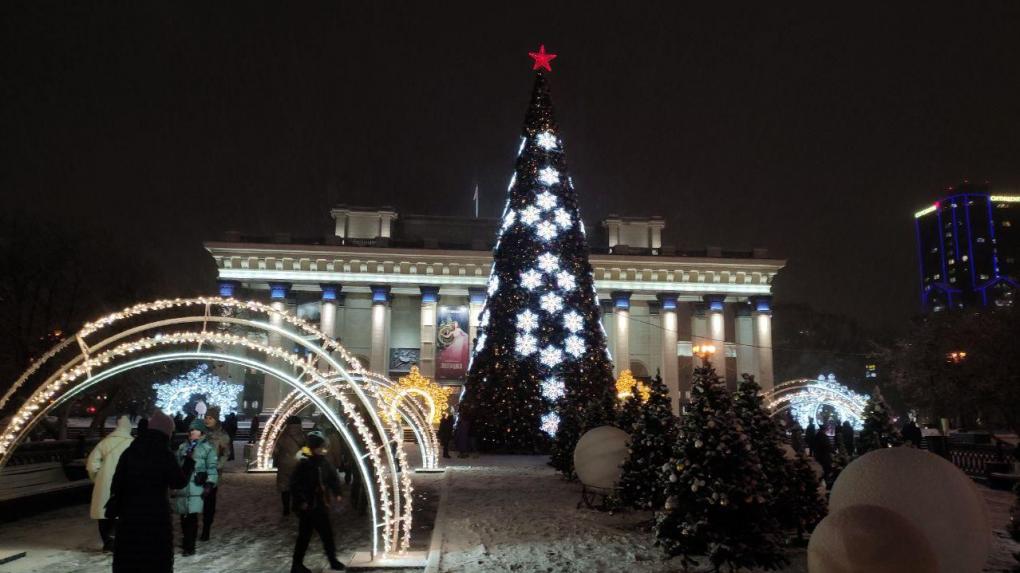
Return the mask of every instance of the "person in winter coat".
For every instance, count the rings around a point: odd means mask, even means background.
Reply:
[[[118,419],[116,429],[100,441],[88,456],[86,464],[89,477],[94,483],[91,501],[90,516],[93,520],[97,520],[104,551],[113,551],[113,545],[115,520],[106,518],[106,505],[109,499],[114,474],[121,455],[132,444],[131,425],[129,416],[122,416]]]
[[[208,430],[205,437],[206,441],[215,449],[217,458],[217,474],[222,476],[224,467],[233,448],[233,441],[219,420],[220,406],[210,406],[205,413],[204,422]],[[200,540],[208,542],[216,510],[217,495],[219,487],[218,479],[207,491],[203,501],[203,527]]]
[[[299,529],[293,556],[291,573],[310,573],[309,569],[304,566],[303,561],[313,530],[318,533],[330,565],[330,570],[344,570],[345,566],[336,558],[336,550],[330,518],[330,509],[334,500],[341,501],[341,486],[337,471],[326,458],[326,438],[320,431],[311,431],[307,437],[307,446],[302,448],[297,456],[299,460],[290,479],[290,489],[292,496],[294,511],[299,516]]]
[[[224,418],[223,427],[230,438],[231,445],[236,441],[237,431],[237,417],[236,413],[231,412]],[[229,452],[228,461],[233,461],[235,457],[234,447],[231,447]]]
[[[454,417],[452,412],[448,412],[446,416],[441,421],[438,429],[437,436],[442,446],[444,458],[450,458],[448,450],[449,446],[449,443],[453,437],[454,425]]]
[[[291,506],[290,493],[290,479],[298,462],[297,454],[304,445],[306,440],[302,425],[302,419],[297,416],[290,416],[286,421],[285,427],[278,438],[273,453],[274,465],[277,469],[276,483],[283,505],[283,516],[289,515]]]
[[[910,445],[916,448],[921,448],[923,435],[919,427],[913,420],[910,420],[902,427],[901,434],[906,444]]]
[[[131,573],[142,571],[149,573],[173,573],[173,530],[168,494],[169,490],[184,487],[188,482],[194,468],[194,461],[190,455],[179,465],[170,447],[170,438],[174,430],[174,420],[158,411],[149,420],[149,428],[132,441],[119,459],[111,485],[111,497],[107,505],[106,518],[117,518],[117,532],[113,560],[113,573]]]
[[[818,433],[817,427],[815,425],[813,418],[809,418],[809,423],[805,430],[805,438],[806,446],[811,450],[813,450],[816,436]]]
[[[853,456],[854,454],[854,447],[855,433],[852,425],[848,420],[843,422],[839,429],[848,455]]]
[[[827,480],[832,470],[832,448],[828,437],[825,431],[819,431],[815,434],[813,442],[809,442],[813,457],[823,469],[823,479]]]
[[[459,457],[464,458],[468,457],[471,450],[471,420],[466,414],[462,412],[457,422],[454,432],[454,438],[456,443],[456,447],[459,452]]]
[[[182,466],[189,457],[194,461],[194,474],[185,486],[172,493],[175,512],[181,516],[182,540],[182,552],[184,556],[195,555],[195,545],[198,532],[198,516],[203,513],[204,500],[218,481],[218,461],[215,447],[206,440],[207,428],[202,420],[195,419],[190,426],[188,440],[181,444],[177,452],[177,460]]]

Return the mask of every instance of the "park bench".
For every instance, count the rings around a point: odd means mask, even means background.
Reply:
[[[16,500],[57,492],[67,492],[90,487],[91,483],[87,478],[73,480],[69,479],[62,463],[54,461],[7,466],[0,471],[0,504]]]

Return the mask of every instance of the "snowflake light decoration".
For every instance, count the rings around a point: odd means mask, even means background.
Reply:
[[[545,191],[537,195],[536,199],[536,203],[539,208],[544,211],[555,208],[557,204],[557,197],[548,191]]]
[[[557,233],[557,227],[551,222],[547,221],[543,221],[536,226],[536,234],[545,241],[549,241],[556,237]]]
[[[539,316],[528,309],[527,309],[517,315],[517,328],[528,334],[537,328],[539,324]]]
[[[565,339],[564,343],[566,352],[577,358],[581,357],[584,354],[586,347],[584,340],[579,336],[575,335],[571,335]]]
[[[166,383],[153,384],[156,394],[156,406],[170,416],[182,411],[193,395],[202,395],[206,404],[220,406],[222,414],[237,413],[237,398],[243,390],[243,385],[225,383],[220,377],[209,372],[209,365],[201,364],[194,369]]]
[[[582,315],[576,311],[572,310],[564,315],[563,326],[569,331],[573,333],[579,332],[583,327],[584,321]]]
[[[552,345],[547,345],[546,347],[540,350],[540,362],[546,366],[553,367],[562,362],[563,358],[562,350]]]
[[[542,274],[534,269],[531,269],[520,274],[521,281],[521,285],[531,291],[541,285],[542,279]]]
[[[538,257],[538,267],[545,272],[553,272],[559,268],[558,258],[553,253],[546,252]]]
[[[560,419],[557,414],[551,412],[541,416],[541,430],[547,433],[551,437],[555,436],[558,430]]]
[[[554,401],[565,396],[565,386],[562,380],[560,380],[554,377],[550,377],[541,382],[541,389],[543,397],[551,401]]]
[[[550,186],[559,183],[560,179],[559,172],[551,167],[546,167],[539,171],[538,180],[546,186]]]
[[[480,352],[484,348],[487,337],[486,333],[481,333],[483,334],[479,335],[476,341],[475,351]]]
[[[560,208],[555,211],[555,223],[565,230],[570,228],[572,224],[571,217],[569,213],[563,208]]]
[[[516,339],[515,348],[516,352],[525,356],[535,353],[538,349],[538,342],[536,337],[530,334],[519,334]]]
[[[547,151],[554,149],[557,147],[556,137],[550,132],[546,131],[539,134],[536,139],[538,146]]]
[[[504,231],[511,227],[515,221],[516,217],[516,212],[513,210],[509,210],[506,214],[503,219],[503,223],[502,228]]]
[[[541,215],[541,210],[531,204],[520,212],[520,220],[523,224],[532,225],[540,219]]]
[[[563,309],[563,298],[554,293],[546,293],[540,297],[540,307],[548,313],[553,315]]]
[[[495,294],[498,289],[499,285],[499,278],[495,275],[491,275],[488,281],[488,286],[487,291],[490,296]]]
[[[576,281],[573,275],[566,271],[562,271],[557,274],[557,283],[559,288],[566,291],[573,290],[576,286]]]
[[[484,327],[488,325],[490,316],[490,312],[487,308],[481,315],[479,321],[479,326]]]

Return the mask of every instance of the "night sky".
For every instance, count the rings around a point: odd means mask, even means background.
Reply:
[[[469,215],[474,184],[481,186],[481,214],[496,217],[504,199],[533,78],[527,53],[543,43],[555,54],[551,84],[571,171],[589,225],[610,213],[667,217],[666,242],[683,247],[765,248],[789,261],[776,283],[777,302],[804,302],[821,310],[847,314],[870,326],[900,326],[917,308],[917,271],[912,214],[960,179],[989,180],[999,192],[1020,189],[1020,4],[1013,2],[960,3],[951,7],[852,3],[852,11],[825,5],[782,7],[764,3],[723,12],[677,3],[492,3],[172,3],[27,2],[5,2],[1,9],[0,191],[4,205],[28,206],[57,221],[86,220],[157,264],[166,276],[166,295],[212,291],[215,270],[201,243],[232,229],[255,235],[287,230],[297,236],[323,236],[330,230],[329,207],[337,203],[395,206],[402,213]]]

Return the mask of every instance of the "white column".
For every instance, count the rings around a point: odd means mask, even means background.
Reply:
[[[284,393],[283,383],[267,373],[264,377],[263,391],[261,407],[263,413],[272,413],[281,401]],[[271,306],[275,311],[286,312],[286,298],[290,290],[290,284],[284,283],[270,283]],[[271,331],[267,340],[271,347],[279,347],[282,343],[282,335]],[[284,322],[282,315],[274,313],[269,316],[269,322],[272,326],[283,328]],[[285,369],[289,368],[276,361],[270,361],[270,364],[278,368]]]
[[[724,304],[722,296],[709,295],[704,297],[706,306],[706,317],[708,321],[708,333],[709,343],[715,347],[716,351],[712,361],[718,376],[725,382],[727,378],[726,357],[725,347],[726,339],[724,312]]]
[[[420,352],[419,369],[424,377],[435,379],[436,368],[435,359],[436,328],[437,310],[439,295],[439,287],[431,286],[421,286],[420,338]]]
[[[477,337],[477,333],[480,323],[480,314],[485,303],[486,299],[486,289],[481,289],[469,288],[469,333],[472,352],[475,346],[475,341]]]
[[[752,317],[754,324],[754,342],[757,358],[757,374],[756,378],[764,391],[772,390],[775,384],[773,370],[771,315],[771,297],[760,297],[753,300],[754,310]]]
[[[753,326],[753,320],[745,307],[735,318],[736,367],[738,382],[744,373],[754,375],[759,384],[756,360],[756,353],[754,343]]]
[[[674,414],[679,414],[680,395],[679,380],[679,366],[677,352],[678,330],[677,295],[663,294],[659,296],[661,307],[661,342],[662,362],[661,373],[662,379],[669,391]]]
[[[622,371],[630,369],[629,332],[630,292],[617,292],[611,293],[614,310],[614,323],[615,332],[613,353],[614,363],[614,375],[618,377]]]
[[[371,332],[370,340],[371,344],[369,369],[374,372],[386,375],[388,371],[388,346],[387,342],[389,295],[390,287],[386,285],[372,285]]]

